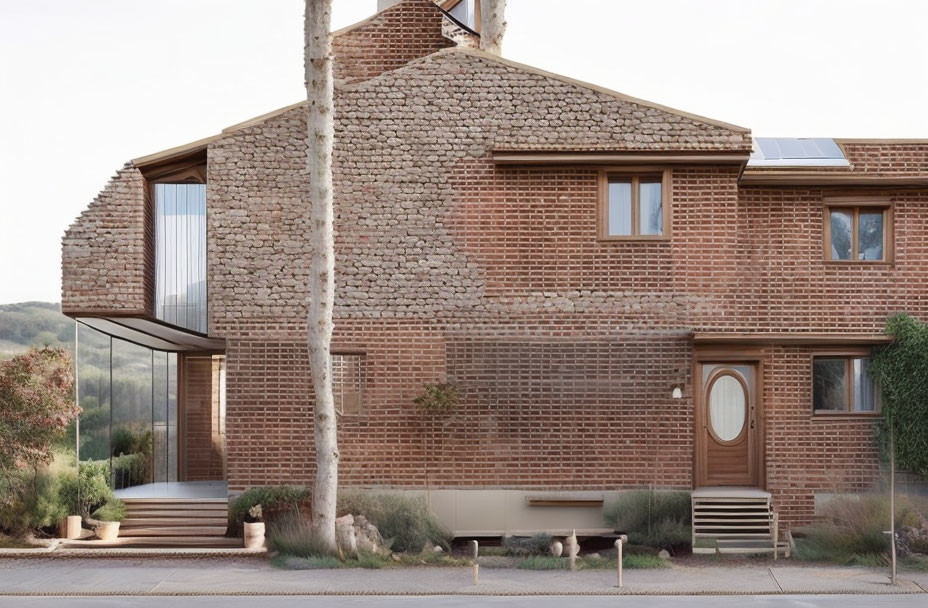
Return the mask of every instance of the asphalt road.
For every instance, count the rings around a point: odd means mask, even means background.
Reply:
[[[288,597],[218,596],[184,597],[88,597],[78,598],[0,597],[0,608],[123,608],[178,608],[183,607],[206,608],[292,608],[314,606],[329,608],[355,608],[359,607],[398,608],[462,608],[466,607],[561,608],[567,603],[586,608],[626,607],[643,608],[774,608],[894,608],[925,607],[928,603],[927,595],[919,595],[743,596],[543,596],[517,597],[465,596],[395,597],[372,596],[358,597],[315,596]]]

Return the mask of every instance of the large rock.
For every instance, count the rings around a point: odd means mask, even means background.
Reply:
[[[391,552],[384,547],[382,537],[377,528],[362,515],[353,516],[349,514],[336,519],[336,540],[342,553],[348,556],[356,556],[360,553],[371,553],[381,555],[387,555]]]

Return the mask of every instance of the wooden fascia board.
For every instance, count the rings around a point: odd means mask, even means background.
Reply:
[[[740,181],[742,185],[799,186],[870,186],[891,188],[896,187],[923,187],[928,186],[928,175],[898,176],[887,176],[860,174],[850,174],[846,172],[836,173],[768,172],[755,172],[747,170],[743,173]]]
[[[839,334],[817,333],[759,333],[695,332],[692,337],[695,345],[773,345],[818,346],[875,345],[892,343],[893,337],[881,334]]]
[[[702,164],[744,166],[749,158],[748,153],[712,152],[654,152],[642,151],[601,153],[581,152],[552,152],[506,151],[493,151],[493,160],[496,165],[546,166],[563,165],[598,165],[659,164],[678,164],[685,165]]]

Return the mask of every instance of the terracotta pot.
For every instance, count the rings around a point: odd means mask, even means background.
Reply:
[[[265,522],[255,522],[253,523],[244,523],[244,547],[247,549],[257,549],[265,546]]]
[[[68,516],[61,521],[60,526],[60,538],[71,540],[80,538],[82,530],[82,520],[81,516]]]
[[[103,541],[112,541],[117,539],[121,522],[101,522],[95,527],[95,532],[98,538]]]

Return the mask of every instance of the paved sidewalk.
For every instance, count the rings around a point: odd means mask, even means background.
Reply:
[[[691,594],[876,594],[927,593],[928,573],[903,572],[898,586],[889,585],[885,570],[850,567],[810,567],[789,565],[677,566],[667,569],[625,571],[625,588],[617,589],[614,571],[539,571],[481,568],[479,585],[474,585],[468,568],[433,568],[362,570],[278,570],[261,560],[165,559],[0,559],[0,595],[194,595],[205,594],[240,595],[443,595],[466,594],[493,595],[629,594],[660,595]]]

